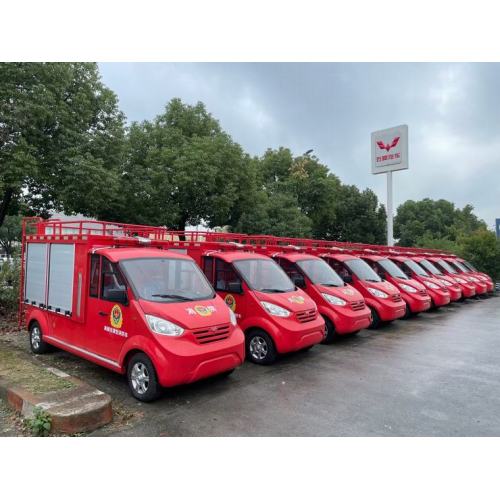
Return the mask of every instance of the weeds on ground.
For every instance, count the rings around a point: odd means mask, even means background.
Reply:
[[[35,407],[33,417],[25,420],[25,425],[31,432],[35,436],[39,436],[44,437],[50,435],[51,423],[51,418],[49,414],[39,407]]]

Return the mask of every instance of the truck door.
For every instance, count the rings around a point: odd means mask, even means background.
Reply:
[[[126,291],[126,284],[117,266],[104,257],[91,255],[91,268],[87,323],[89,327],[89,350],[106,358],[114,361],[118,359],[122,346],[131,332],[131,317],[128,305],[116,301],[116,291]]]
[[[219,258],[211,256],[204,256],[202,261],[203,271],[218,294],[226,303],[235,314],[238,320],[245,316],[246,309],[246,297],[243,290],[243,284],[240,277],[236,272],[232,265]]]

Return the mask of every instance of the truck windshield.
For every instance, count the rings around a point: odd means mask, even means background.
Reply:
[[[374,282],[381,282],[382,280],[372,269],[366,262],[359,258],[353,258],[355,259],[350,259],[344,262],[351,272],[355,274],[359,280]]]
[[[379,261],[378,262],[385,271],[389,273],[392,277],[406,280],[409,279],[407,275],[394,263],[388,259],[383,259]]]
[[[453,266],[462,272],[468,273],[469,271],[462,263],[458,261],[454,261],[452,264]]]
[[[209,299],[215,297],[215,293],[204,275],[194,262],[184,259],[166,258],[139,258],[120,261],[120,266],[137,296],[145,300],[157,302],[177,302]]]
[[[438,262],[441,266],[443,268],[448,272],[452,274],[457,274],[457,272],[456,270],[452,268],[452,266],[442,259],[441,258]]]
[[[337,287],[341,287],[345,285],[343,281],[337,273],[322,259],[305,259],[296,262],[298,266],[311,281],[312,283],[326,286]]]
[[[429,276],[427,272],[418,264],[412,260],[410,259],[404,261],[404,264],[409,268],[416,274],[420,276],[427,277]]]
[[[443,273],[432,264],[432,263],[425,259],[424,259],[420,261],[420,263],[422,266],[423,267],[432,274],[437,275],[442,275]]]
[[[269,293],[281,293],[293,291],[295,287],[287,275],[276,262],[271,259],[246,259],[233,262],[234,266],[251,289],[262,292]]]
[[[465,262],[464,260],[463,265],[465,265],[470,271],[477,272],[477,270],[470,262],[466,261]]]

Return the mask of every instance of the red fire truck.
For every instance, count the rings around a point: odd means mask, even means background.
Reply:
[[[151,240],[161,239],[163,230],[152,227],[92,221],[64,221],[35,219],[25,220],[23,226],[20,320],[29,329],[31,348],[34,353],[42,353],[55,346],[127,376],[131,392],[138,400],[151,401],[159,395],[161,387],[175,386],[218,374],[227,374],[244,362],[244,337],[233,312],[215,292],[193,259],[185,255],[151,247]]]
[[[457,272],[459,276],[465,279],[470,283],[474,284],[476,291],[476,295],[486,295],[488,292],[493,290],[493,285],[492,281],[486,280],[480,276],[466,268],[460,261],[454,257],[443,255],[442,257],[444,262],[448,263],[448,264],[453,270]]]
[[[436,278],[442,284],[447,287],[450,294],[450,298],[452,302],[457,301],[461,299],[463,295],[462,290],[460,286],[454,279],[447,276],[437,268],[434,264],[424,257],[413,255],[409,258],[414,261],[427,271],[430,275]]]
[[[431,306],[435,308],[449,304],[451,300],[450,293],[445,285],[436,278],[432,276],[423,268],[413,260],[407,256],[397,255],[388,255],[389,259],[397,265],[398,265],[403,272],[414,280],[422,284],[426,289],[431,299]]]
[[[219,295],[234,312],[239,325],[245,334],[247,358],[254,363],[263,365],[273,363],[279,354],[307,349],[324,340],[326,334],[324,321],[314,301],[303,291],[294,285],[283,270],[269,257],[254,252],[253,247],[232,242],[214,242],[208,241],[213,233],[195,232],[172,232],[170,234],[170,241],[162,243],[163,248],[185,252],[197,262]]]
[[[418,281],[408,276],[393,262],[386,256],[367,252],[361,256],[381,278],[394,285],[399,291],[406,305],[406,310],[405,317],[427,310],[431,307],[431,298],[427,291],[425,286]]]
[[[476,287],[472,281],[464,277],[460,277],[456,271],[446,262],[444,261],[442,257],[436,256],[428,256],[427,259],[430,262],[441,272],[445,275],[447,280],[454,280],[460,287],[462,291],[462,298],[468,298],[472,297],[476,295]]]
[[[325,343],[330,343],[339,335],[355,333],[362,329],[369,327],[371,323],[371,312],[361,294],[353,287],[345,283],[335,271],[321,258],[311,255],[295,252],[274,252],[271,247],[269,251],[272,257],[283,269],[294,283],[298,287],[305,290],[316,303],[320,313],[324,318],[327,329]]]
[[[485,273],[480,272],[469,262],[463,259],[456,257],[455,260],[458,263],[470,273],[474,276],[478,277],[482,281],[487,284],[487,290],[489,293],[493,293],[495,288],[494,282],[490,276]]]

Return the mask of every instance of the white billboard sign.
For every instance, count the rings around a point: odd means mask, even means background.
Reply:
[[[408,127],[406,124],[391,128],[372,132],[371,137],[371,156],[372,164],[371,168],[372,174],[379,174],[399,170],[408,169]]]

